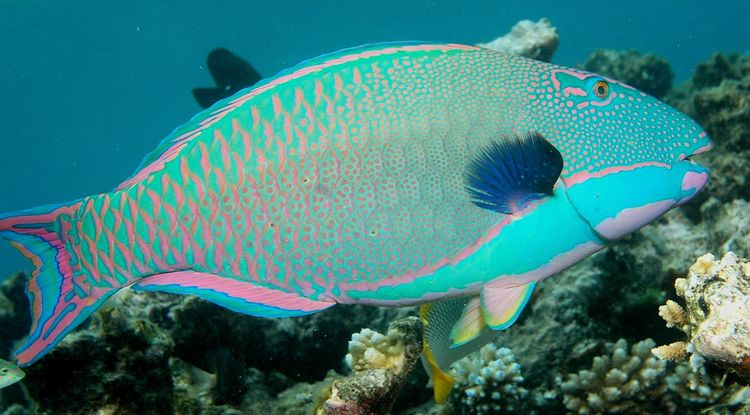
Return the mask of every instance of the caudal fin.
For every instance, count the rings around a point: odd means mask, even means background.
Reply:
[[[31,305],[32,323],[29,337],[16,353],[16,358],[19,365],[23,366],[31,364],[50,350],[68,333],[87,318],[105,300],[117,290],[111,287],[101,288],[85,286],[74,281],[74,269],[68,249],[76,238],[71,227],[72,217],[83,202],[77,201],[69,204],[42,207],[8,214],[0,214],[0,237],[6,239],[34,264],[35,268],[26,286],[26,291]]]

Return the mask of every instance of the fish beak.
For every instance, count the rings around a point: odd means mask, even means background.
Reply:
[[[689,155],[680,155],[678,158],[681,163],[685,162],[690,164],[688,171],[684,174],[681,187],[682,192],[687,195],[678,200],[677,205],[681,205],[692,199],[707,183],[709,176],[709,170],[691,159],[691,157],[707,152],[713,148],[713,144],[704,131],[699,134],[699,138],[706,143],[695,150]]]
[[[713,144],[710,140],[704,146],[700,147],[690,154],[691,155],[680,154],[678,158],[679,161],[688,160],[690,160],[690,158],[709,151],[713,148]]]

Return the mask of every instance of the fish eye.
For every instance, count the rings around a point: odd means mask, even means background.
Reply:
[[[1,369],[0,370],[0,374],[5,375],[8,373],[8,369],[7,368],[3,368]]]
[[[609,85],[606,81],[602,80],[596,81],[593,87],[594,93],[598,98],[603,99],[607,98],[609,94]]]

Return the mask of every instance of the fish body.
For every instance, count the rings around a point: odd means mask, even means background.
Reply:
[[[706,134],[692,120],[653,98],[616,81],[585,72],[466,45],[414,43],[365,46],[313,59],[215,104],[170,134],[143,162],[135,174],[110,192],[65,204],[0,215],[0,235],[10,239],[37,267],[27,286],[34,318],[30,337],[15,355],[22,365],[37,360],[119,288],[193,294],[242,313],[268,317],[287,317],[317,312],[340,302],[398,306],[470,298],[450,336],[451,348],[471,341],[486,329],[503,329],[514,322],[537,282],[565,268],[692,197],[706,183],[707,171],[686,158],[711,146]]]
[[[0,359],[0,389],[7,387],[16,383],[23,379],[25,377],[25,373],[18,367],[14,364],[5,360]]]

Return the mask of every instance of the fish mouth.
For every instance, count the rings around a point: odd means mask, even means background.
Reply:
[[[699,147],[689,154],[685,154],[683,153],[678,156],[678,161],[687,161],[695,164],[695,162],[690,158],[709,151],[713,148],[713,144],[708,137],[706,132],[704,131],[699,134],[699,139],[707,141],[705,144]]]
[[[681,154],[678,158],[678,164],[688,163],[689,166],[682,165],[687,168],[683,176],[681,186],[681,196],[677,201],[676,205],[681,205],[692,199],[706,184],[709,178],[709,169],[699,164],[690,158],[705,153],[713,148],[713,144],[707,137],[705,132],[702,132],[699,137],[706,140],[703,145],[694,150],[691,154],[687,155]]]

